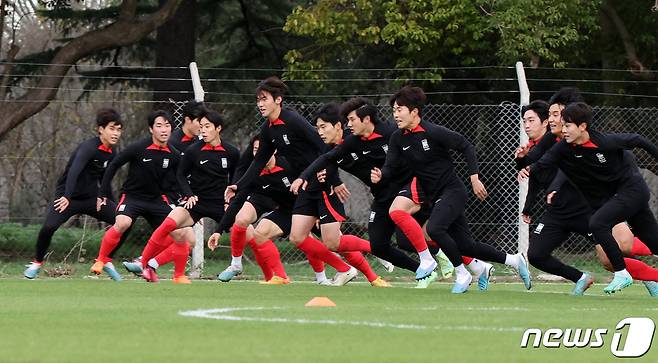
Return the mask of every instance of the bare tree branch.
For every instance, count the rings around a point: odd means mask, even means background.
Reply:
[[[54,56],[45,72],[45,76],[40,79],[37,86],[18,99],[6,101],[0,99],[0,113],[3,117],[0,121],[0,140],[12,129],[46,107],[55,96],[64,77],[73,64],[85,57],[98,51],[131,44],[136,42],[148,35],[172,17],[182,0],[167,0],[165,4],[155,12],[143,18],[135,17],[136,0],[124,0],[121,5],[121,17],[107,27],[88,32],[64,45]],[[128,19],[129,14],[133,14]]]

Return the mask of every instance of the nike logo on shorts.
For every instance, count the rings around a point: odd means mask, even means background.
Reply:
[[[409,146],[404,147],[403,148],[402,147],[403,151],[405,151],[411,147]]]
[[[210,160],[204,160],[200,161],[200,164],[202,165],[208,162]]]
[[[261,189],[265,189],[269,187],[271,185],[269,184],[261,187],[263,188]]]
[[[143,162],[147,162],[152,161],[152,159],[143,158]]]
[[[327,215],[324,215],[320,216],[320,218],[321,220],[327,217]]]
[[[368,151],[364,151],[362,152],[364,156],[365,155],[368,154],[372,151],[369,150]]]

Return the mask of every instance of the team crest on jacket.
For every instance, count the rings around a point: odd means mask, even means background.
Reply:
[[[606,160],[605,156],[601,153],[597,153],[596,156],[597,157],[599,162],[601,163],[605,163],[606,161]]]
[[[382,145],[382,148],[386,154],[388,151],[388,146],[389,145],[386,144]]]
[[[428,141],[427,139],[423,139],[421,142],[422,146],[424,151],[426,151],[430,150],[429,143],[428,145]]]
[[[168,168],[169,164],[169,160],[168,158],[164,158],[163,161],[162,168]]]
[[[290,183],[288,178],[283,176],[282,181],[286,187],[290,187],[291,185],[291,183]]]
[[[290,145],[291,144],[288,138],[288,135],[287,134],[283,134],[282,139],[283,137],[283,140],[286,145]]]
[[[103,168],[107,168],[108,163],[107,159],[103,164]]]
[[[221,158],[221,162],[222,168],[226,168],[228,167],[228,163],[227,158]]]
[[[355,153],[351,153],[351,155],[354,160],[358,160],[358,155]]]

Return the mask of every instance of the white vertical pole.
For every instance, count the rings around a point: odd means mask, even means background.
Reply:
[[[529,225],[523,222],[521,218],[521,214],[526,198],[528,187],[528,182],[525,181],[519,185],[518,223],[518,251],[522,253],[527,254],[529,243]],[[515,64],[520,94],[520,107],[530,104],[530,92],[527,83],[523,63],[519,61]],[[519,145],[524,145],[528,143],[528,138],[523,126],[522,114],[519,118]]]
[[[204,234],[204,223],[203,219],[196,223],[193,227],[195,235],[195,245],[192,251],[192,259],[191,268],[188,275],[192,278],[198,278],[202,275],[204,263],[204,247],[205,243]],[[202,87],[197,66],[195,62],[191,62],[189,66],[194,93],[194,97],[196,101],[204,101],[205,92]]]

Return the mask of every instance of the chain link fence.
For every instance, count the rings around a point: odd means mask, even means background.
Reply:
[[[54,105],[39,115],[40,119],[20,126],[0,147],[0,202],[0,254],[0,258],[29,260],[33,254],[35,240],[47,206],[53,199],[56,180],[62,172],[70,154],[80,141],[93,135],[92,121],[82,115],[93,115],[92,103],[74,111]],[[481,178],[489,192],[489,198],[482,203],[471,195],[466,211],[475,238],[511,253],[518,250],[518,219],[519,190],[513,160],[514,151],[519,143],[520,106],[512,102],[496,105],[428,105],[423,112],[425,119],[445,126],[466,136],[476,147],[481,169]],[[74,217],[56,233],[51,247],[50,262],[86,262],[95,257],[105,226],[89,217]],[[658,108],[600,108],[595,108],[595,128],[606,131],[639,133],[658,143]],[[242,149],[262,122],[252,103],[213,103],[208,106],[221,112],[227,121],[224,139]],[[125,120],[125,131],[120,144],[124,147],[134,140],[146,134],[146,113],[153,108],[167,108],[173,115],[177,126],[182,125],[182,102],[162,104],[136,103],[128,101],[114,101],[112,106],[122,111]],[[352,194],[346,205],[348,220],[343,227],[343,232],[367,238],[367,220],[371,198],[366,186],[346,173],[340,173]],[[590,244],[580,238],[572,237],[555,253],[566,262],[576,265],[596,264],[596,257]],[[118,259],[129,259],[139,254],[152,229],[142,221],[138,221],[130,236],[114,257]],[[658,163],[643,151],[636,151],[637,161],[652,192],[651,206],[656,214],[656,193],[658,189]],[[279,246],[283,261],[291,263],[304,261],[303,255],[287,241],[280,241]],[[285,106],[296,110],[309,119],[322,103],[288,102]],[[466,165],[461,155],[454,155],[458,173],[467,185]],[[391,121],[392,111],[388,105],[378,105],[380,119]],[[228,259],[228,247],[219,253],[205,254],[207,259]],[[125,176],[125,170],[115,179],[115,191]],[[214,227],[213,223],[205,223],[205,238]],[[542,210],[536,213],[534,220],[539,220]]]

